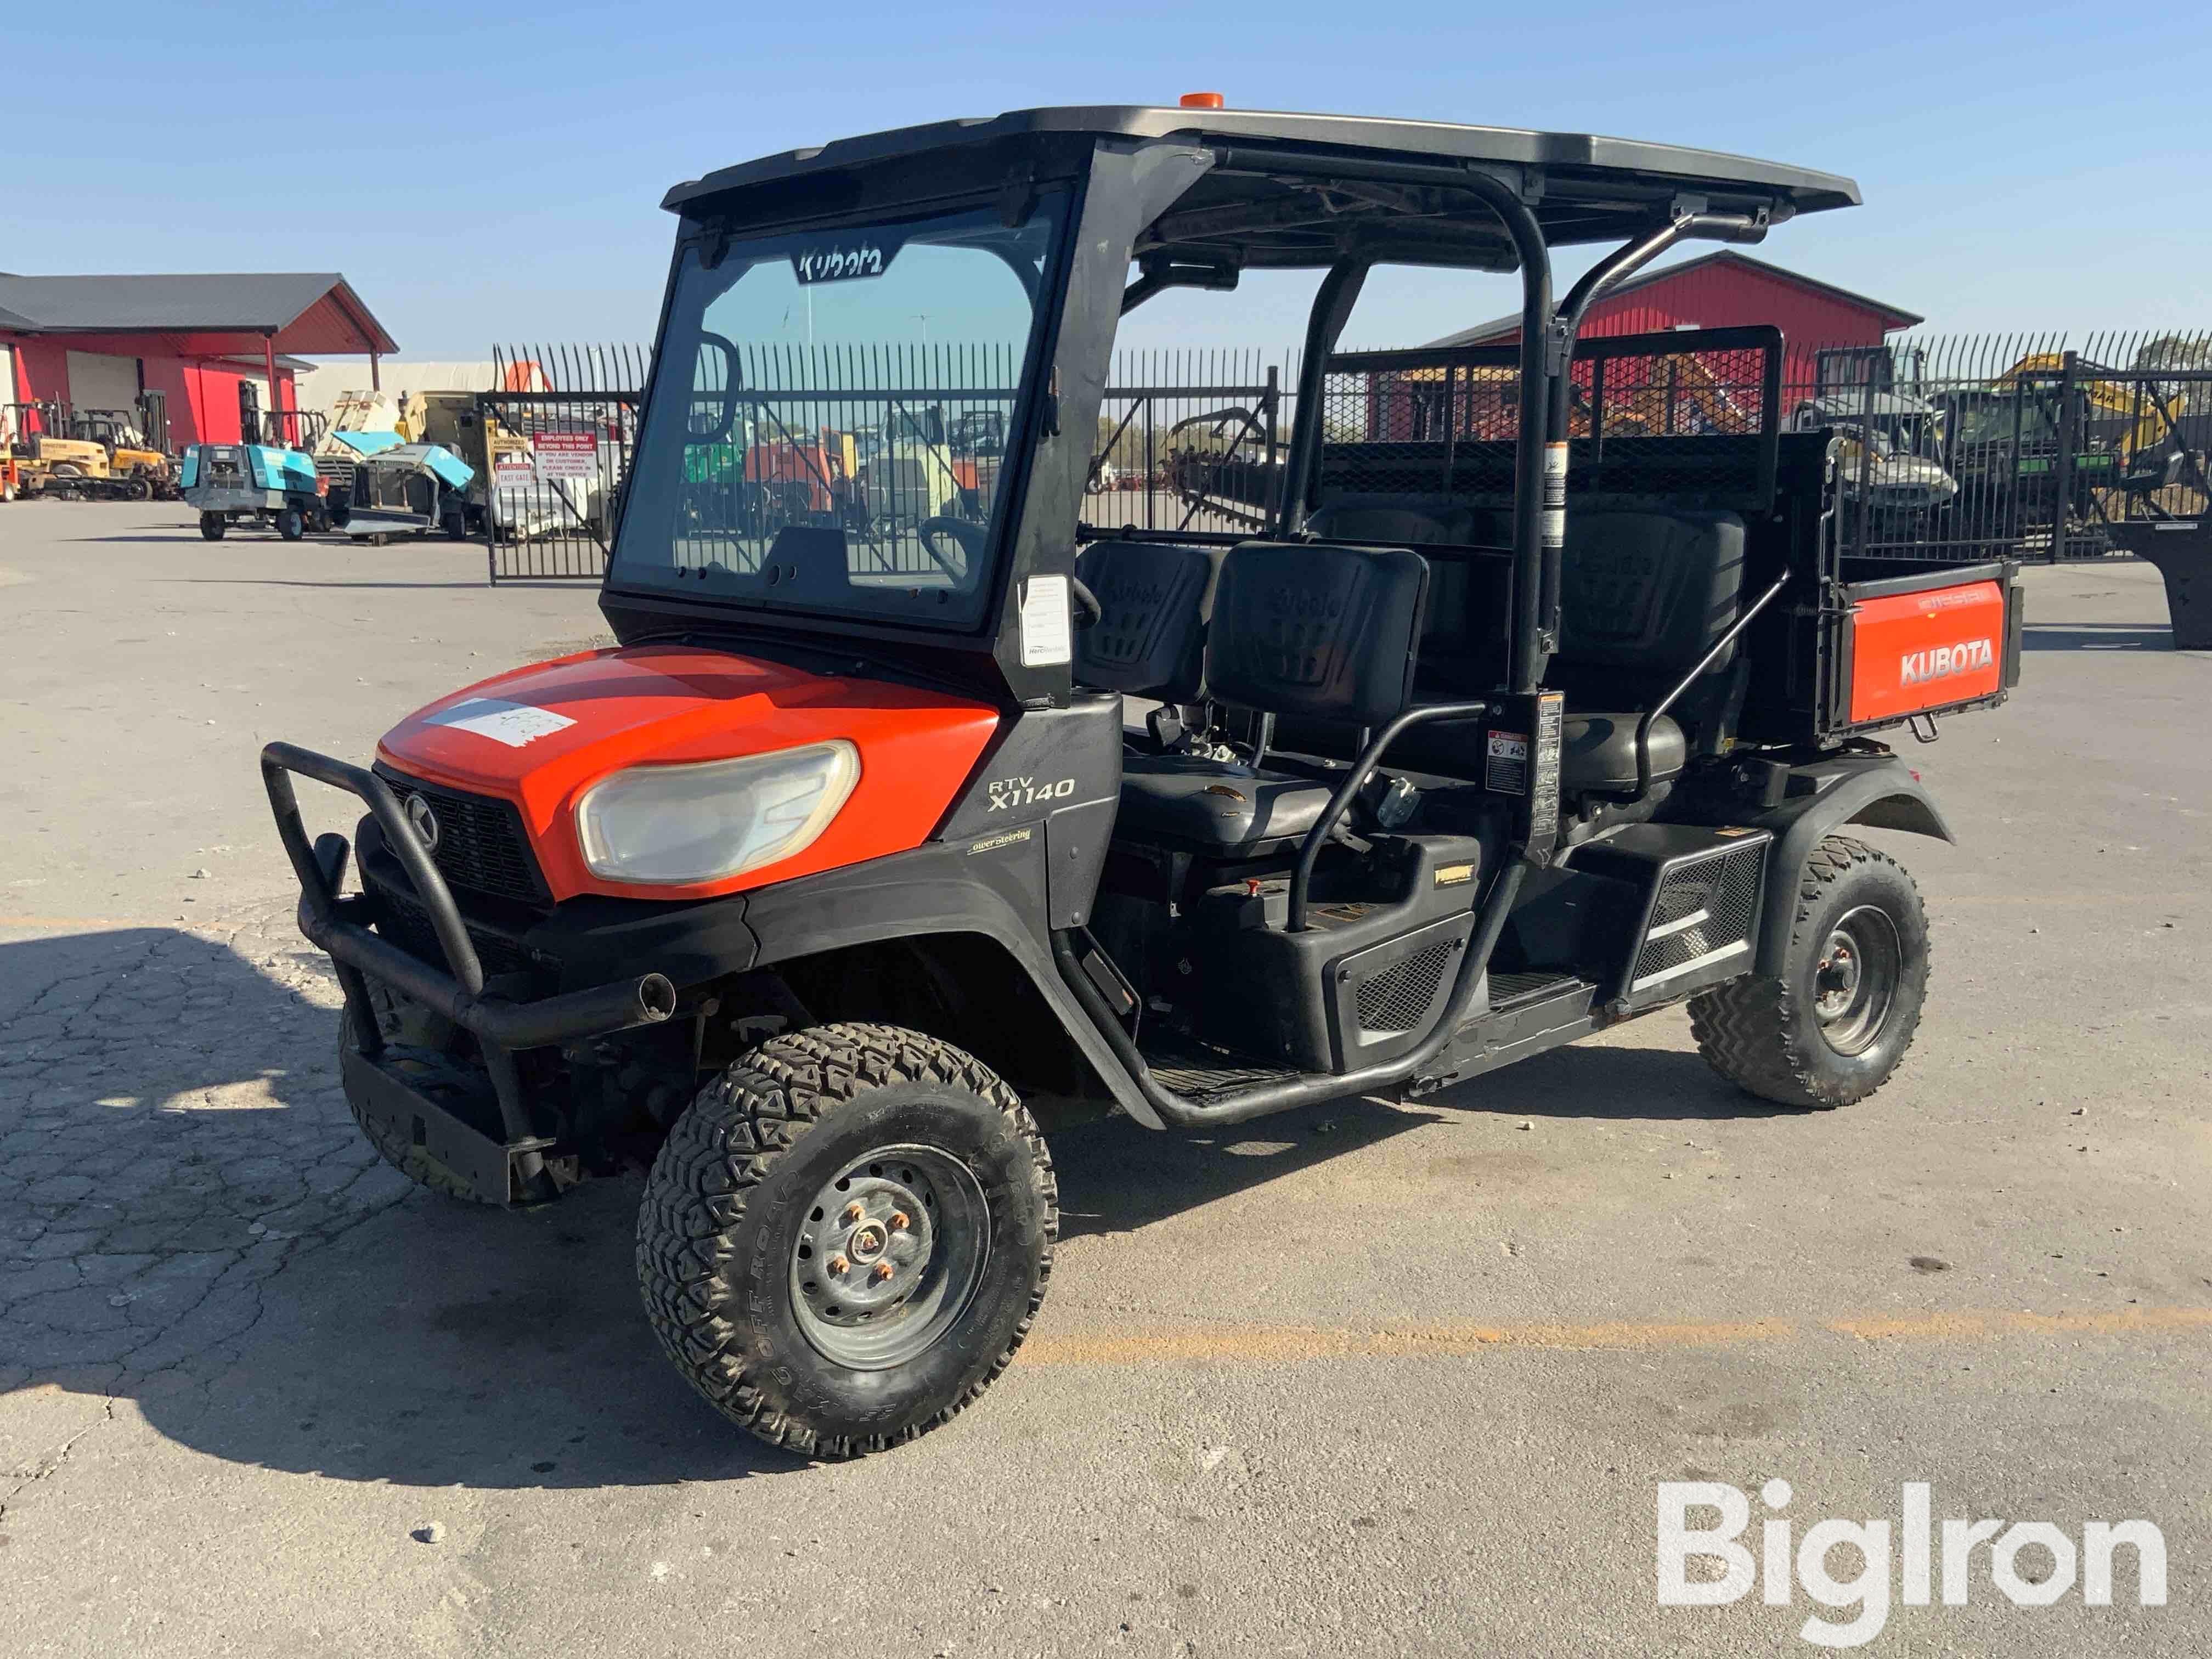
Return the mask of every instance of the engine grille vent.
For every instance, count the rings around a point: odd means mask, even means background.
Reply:
[[[438,839],[431,857],[448,884],[487,895],[537,903],[548,896],[528,846],[517,811],[509,802],[447,790],[379,768],[380,774],[399,799],[404,810],[410,796],[421,796],[437,820]]]
[[[1402,957],[1382,972],[1358,985],[1356,999],[1358,1018],[1364,1033],[1371,1036],[1414,1030],[1426,1018],[1455,948],[1451,942],[1431,945]]]
[[[377,882],[372,888],[380,914],[379,931],[408,953],[442,971],[452,972],[428,910],[410,896]],[[512,939],[472,926],[466,930],[487,976],[532,970],[533,964],[526,952]]]

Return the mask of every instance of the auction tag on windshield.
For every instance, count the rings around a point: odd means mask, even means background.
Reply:
[[[1020,611],[1022,665],[1029,666],[1067,663],[1072,660],[1072,630],[1069,580],[1064,575],[1031,577],[1027,584]]]
[[[471,698],[425,719],[423,724],[468,731],[516,749],[575,724],[575,720],[545,708],[489,698]]]

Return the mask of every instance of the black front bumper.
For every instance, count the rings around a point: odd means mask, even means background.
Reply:
[[[343,1056],[346,1091],[365,1116],[425,1150],[485,1198],[503,1203],[551,1194],[543,1156],[552,1142],[539,1133],[520,1087],[515,1053],[659,1023],[676,1012],[676,989],[657,971],[533,1001],[518,1002],[487,991],[482,961],[443,877],[409,828],[389,785],[372,772],[288,744],[272,742],[262,752],[262,772],[277,828],[302,890],[298,921],[303,934],[333,957],[357,1047]],[[295,773],[349,793],[362,799],[425,911],[450,971],[441,971],[372,931],[365,900],[338,894],[351,849],[344,836],[334,832],[307,841],[291,779]],[[402,1070],[383,1063],[384,1044],[368,986],[380,982],[474,1035],[496,1101],[499,1138],[417,1087]]]

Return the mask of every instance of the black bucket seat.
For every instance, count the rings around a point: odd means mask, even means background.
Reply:
[[[1249,542],[1230,550],[1219,563],[1208,617],[1182,599],[1202,589],[1195,550],[1102,541],[1087,549],[1078,568],[1100,600],[1103,619],[1079,637],[1076,678],[1086,684],[1170,702],[1194,702],[1203,694],[1252,710],[1350,727],[1380,726],[1407,706],[1428,576],[1427,562],[1411,550]],[[1258,856],[1292,846],[1311,829],[1330,798],[1331,785],[1293,772],[1178,754],[1127,757],[1116,836],[1224,859]],[[1200,640],[1197,670],[1191,668],[1192,636]]]

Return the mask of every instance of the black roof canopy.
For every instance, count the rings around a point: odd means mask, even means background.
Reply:
[[[1356,249],[1377,259],[1512,268],[1512,249],[1492,210],[1450,187],[1453,176],[1476,170],[1508,179],[1532,205],[1551,246],[1621,240],[1653,228],[1679,209],[1783,218],[1859,203],[1856,184],[1841,176],[1716,152],[1609,137],[1390,118],[1222,109],[1106,106],[1044,108],[904,128],[782,153],[714,172],[668,191],[663,206],[696,215],[718,197],[742,215],[744,198],[763,185],[786,214],[797,208],[806,185],[897,170],[927,155],[1006,158],[1064,152],[1073,140],[1153,143],[1212,149],[1214,167],[1139,240],[1137,252],[1247,265],[1322,266]]]

